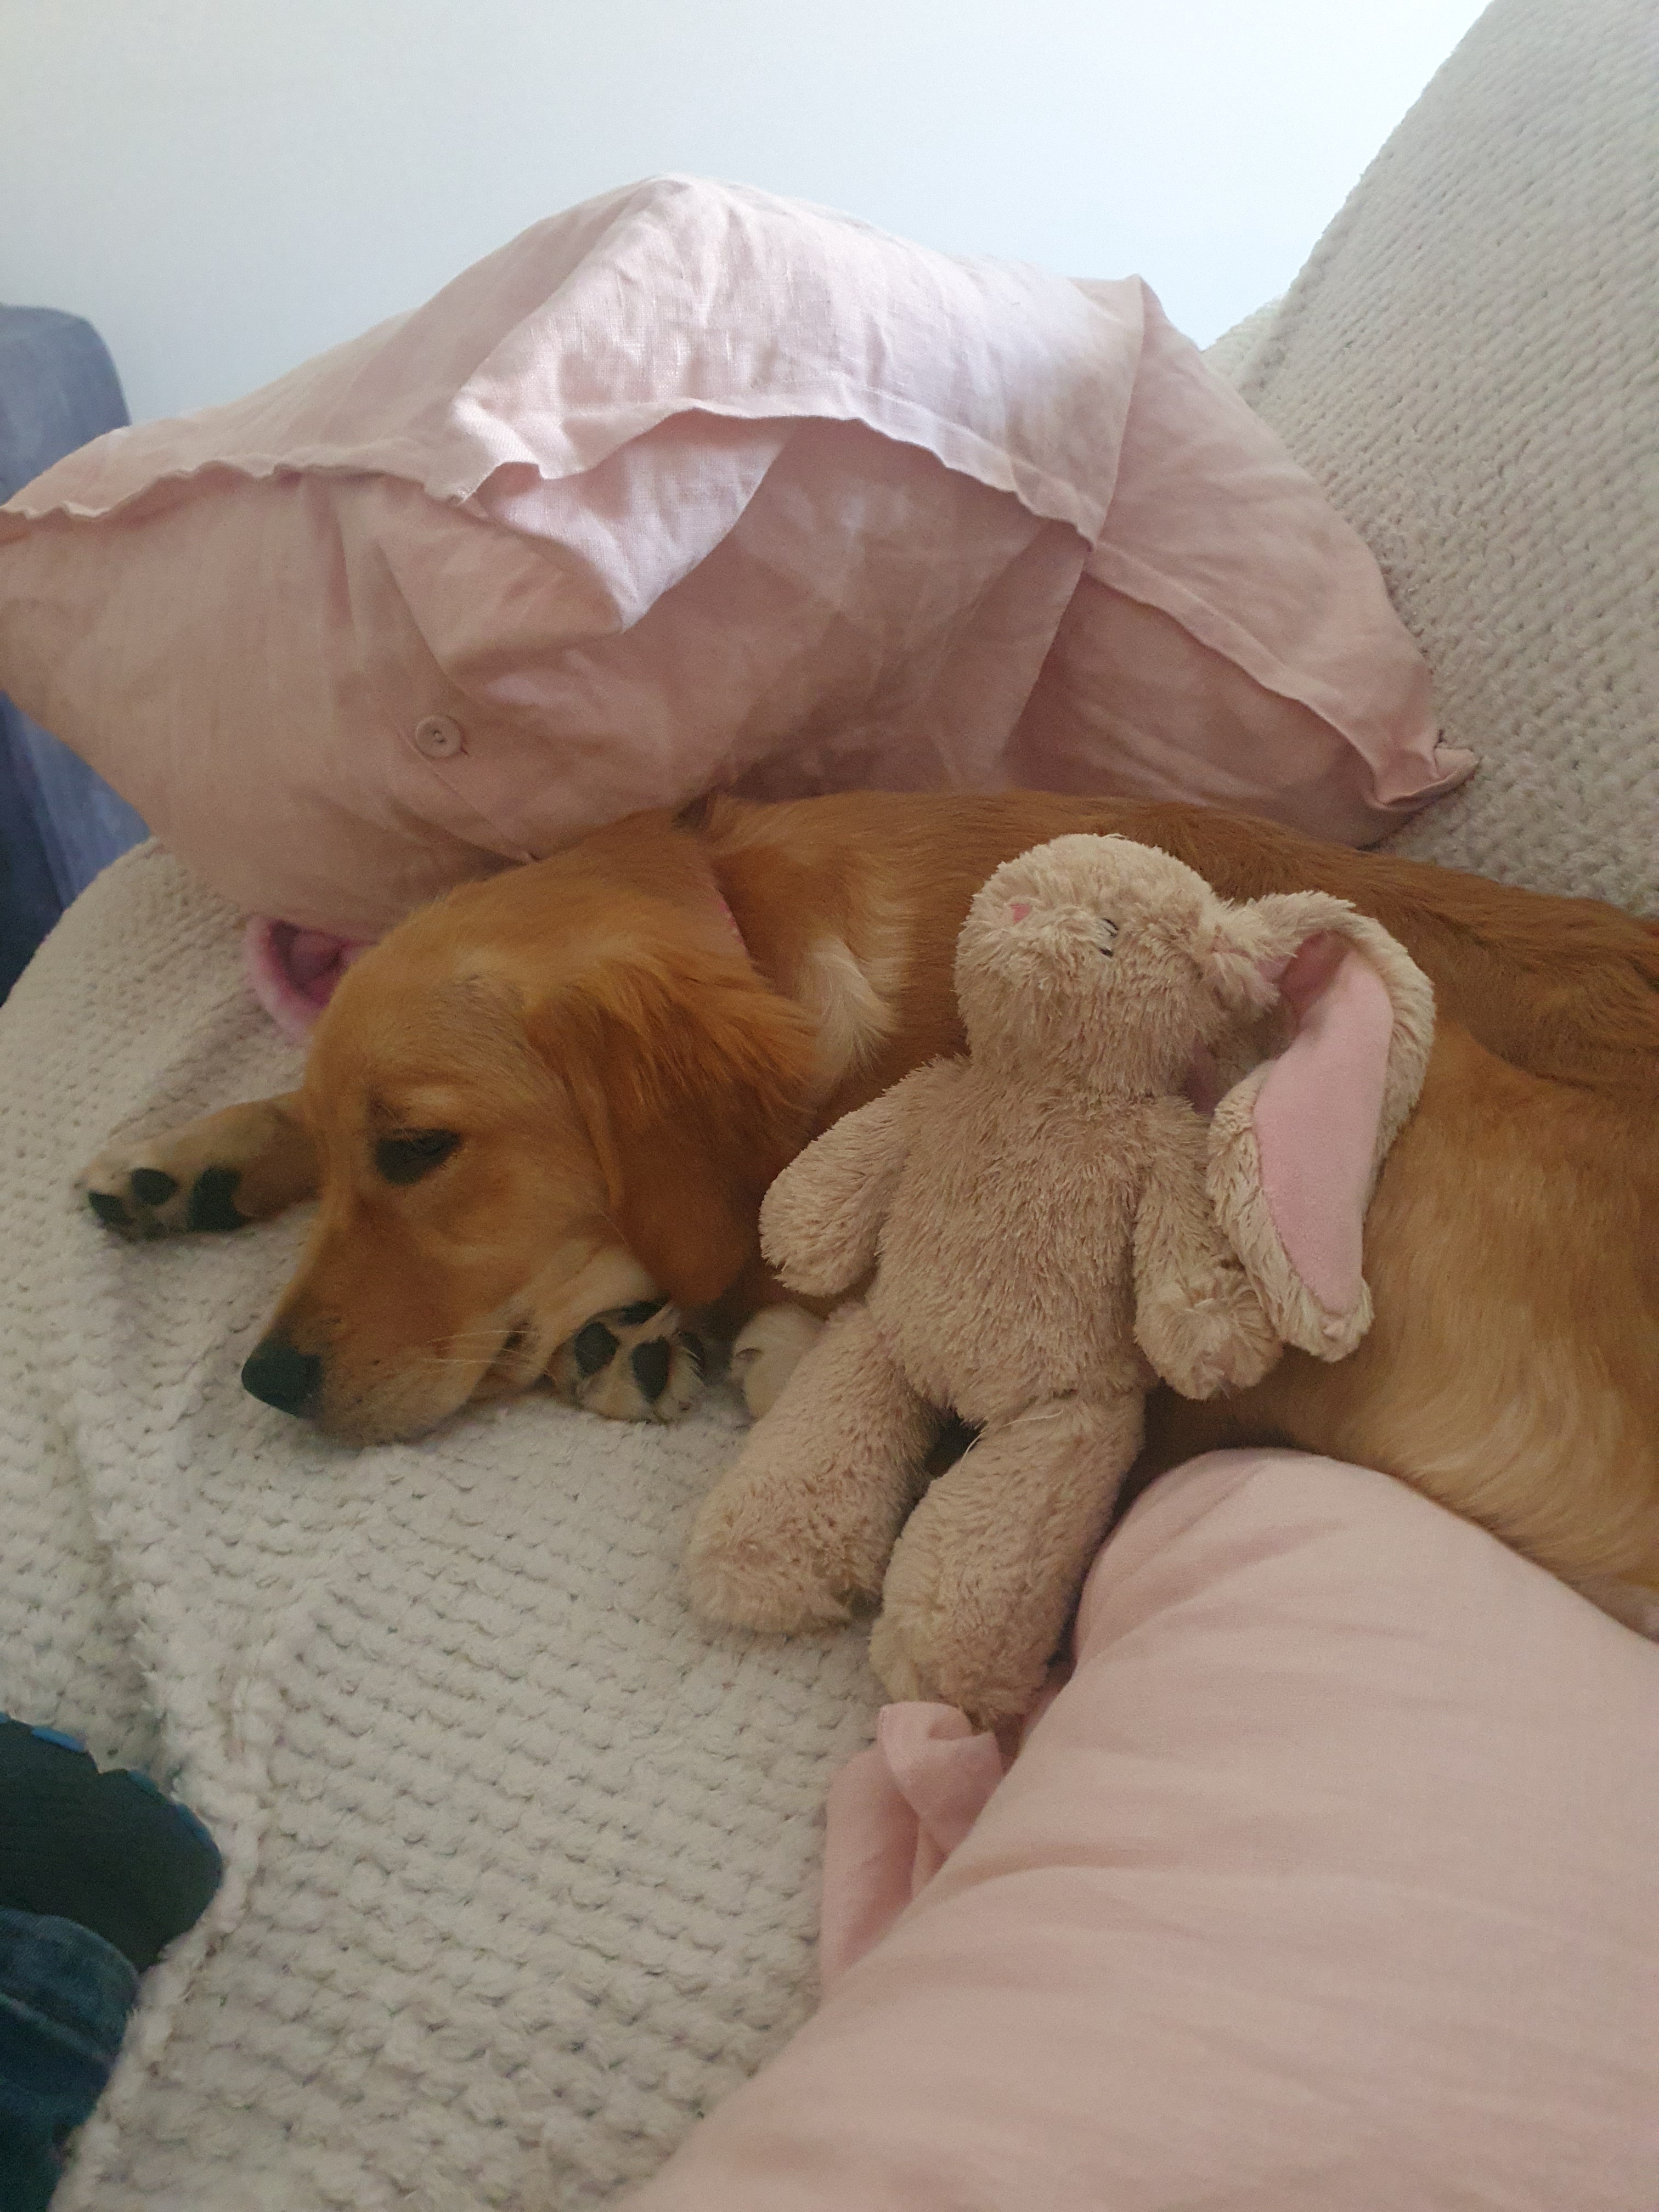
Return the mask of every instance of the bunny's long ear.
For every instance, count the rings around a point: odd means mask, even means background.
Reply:
[[[1369,1328],[1372,1307],[1361,1268],[1364,1217],[1383,1158],[1416,1102],[1426,1069],[1435,1021],[1432,988],[1415,963],[1381,927],[1325,893],[1273,896],[1235,910],[1239,936],[1297,1024],[1285,1051],[1250,1072],[1219,1103],[1212,1125],[1208,1183],[1217,1216],[1284,1341],[1328,1360],[1351,1352]]]

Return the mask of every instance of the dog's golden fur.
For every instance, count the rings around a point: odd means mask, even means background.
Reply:
[[[409,920],[348,974],[318,1030],[301,1092],[226,1113],[90,1172],[107,1218],[122,1206],[155,1227],[265,1215],[315,1190],[319,1212],[272,1333],[322,1364],[308,1412],[348,1439],[416,1434],[474,1396],[526,1388],[593,1314],[659,1291],[732,1326],[780,1297],[758,1261],[755,1220],[766,1184],[813,1133],[931,1057],[961,1048],[951,981],[955,939],[972,893],[1005,859],[1067,830],[1115,831],[1168,849],[1232,900],[1306,888],[1332,890],[1382,922],[1431,976],[1438,997],[1438,1036],[1420,1109],[1390,1155],[1367,1223],[1366,1263],[1377,1320],[1356,1355],[1333,1366],[1291,1352],[1256,1389],[1212,1405],[1155,1401],[1152,1451],[1163,1462],[1214,1443],[1267,1436],[1386,1469],[1478,1520],[1560,1574],[1659,1584],[1659,946],[1654,927],[1595,902],[1544,897],[1399,859],[1323,846],[1274,826],[1190,807],[1009,793],[992,797],[854,794],[769,807],[716,799],[684,817],[636,816],[554,858],[459,890]],[[377,1146],[408,1131],[449,1131],[462,1140],[433,1171],[394,1184],[377,1167]],[[145,1212],[129,1182],[136,1162],[179,1194]],[[202,1171],[218,1170],[215,1206],[199,1205]]]

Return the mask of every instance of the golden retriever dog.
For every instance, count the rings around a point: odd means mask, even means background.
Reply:
[[[1365,1261],[1376,1320],[1355,1355],[1333,1365],[1291,1352],[1255,1389],[1201,1406],[1158,1392],[1150,1414],[1152,1465],[1231,1441],[1274,1440],[1384,1469],[1474,1519],[1560,1575],[1659,1586],[1659,933],[1610,907],[1532,894],[1420,863],[1322,845],[1274,825],[1189,806],[1011,793],[984,797],[857,793],[769,806],[723,799],[620,822],[556,856],[458,890],[405,921],[346,975],[315,1031],[301,1089],[100,1157],[83,1181],[100,1218],[128,1236],[237,1227],[315,1196],[310,1242],[243,1378],[258,1397],[359,1444],[418,1436],[471,1400],[520,1391],[547,1376],[576,1403],[642,1418],[676,1419],[700,1390],[703,1333],[726,1339],[751,1412],[765,1410],[820,1323],[771,1284],[757,1254],[757,1210],[769,1181],[813,1134],[931,1057],[962,1049],[951,981],[955,940],[972,894],[1003,860],[1066,831],[1121,832],[1175,854],[1231,899],[1313,887],[1346,897],[1396,935],[1434,981],[1439,1028],[1420,1107],[1390,1153],[1367,1220]]]

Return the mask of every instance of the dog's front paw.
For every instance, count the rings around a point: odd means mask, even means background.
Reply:
[[[568,1402],[609,1418],[669,1424],[683,1419],[703,1395],[706,1354],[702,1340],[684,1323],[678,1310],[664,1299],[647,1299],[597,1316],[556,1350],[547,1370],[556,1392]]]
[[[800,1306],[787,1303],[763,1308],[745,1323],[732,1344],[730,1365],[732,1377],[739,1385],[750,1415],[757,1421],[771,1410],[799,1362],[822,1334],[825,1323]]]
[[[236,1165],[180,1158],[173,1140],[166,1137],[149,1142],[108,1148],[90,1163],[76,1184],[101,1223],[130,1240],[137,1241],[189,1231],[228,1231],[246,1226],[249,1219],[234,1203],[242,1171]]]
[[[134,1241],[183,1232],[228,1231],[265,1219],[316,1192],[317,1161],[312,1140],[289,1098],[271,1098],[234,1106],[145,1139],[113,1144],[100,1153],[78,1178],[77,1187],[104,1225]]]

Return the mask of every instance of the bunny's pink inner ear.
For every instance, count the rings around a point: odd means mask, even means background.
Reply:
[[[1322,932],[1307,939],[1290,960],[1270,963],[1279,994],[1299,1015],[1320,997],[1346,959],[1355,957],[1351,942],[1334,932]]]
[[[1284,959],[1261,961],[1224,926],[1216,930],[1209,949],[1208,963],[1211,983],[1224,1005],[1237,1012],[1265,1012],[1277,1002],[1279,994],[1279,976],[1287,964]]]
[[[1389,994],[1374,968],[1339,934],[1322,933],[1305,943],[1282,975],[1280,991],[1298,1018],[1298,1030],[1285,1051],[1270,1065],[1255,1097],[1254,1116],[1264,1198],[1285,1255],[1310,1292],[1329,1313],[1346,1313],[1360,1297],[1364,1220],[1374,1168],[1393,1020]]]

